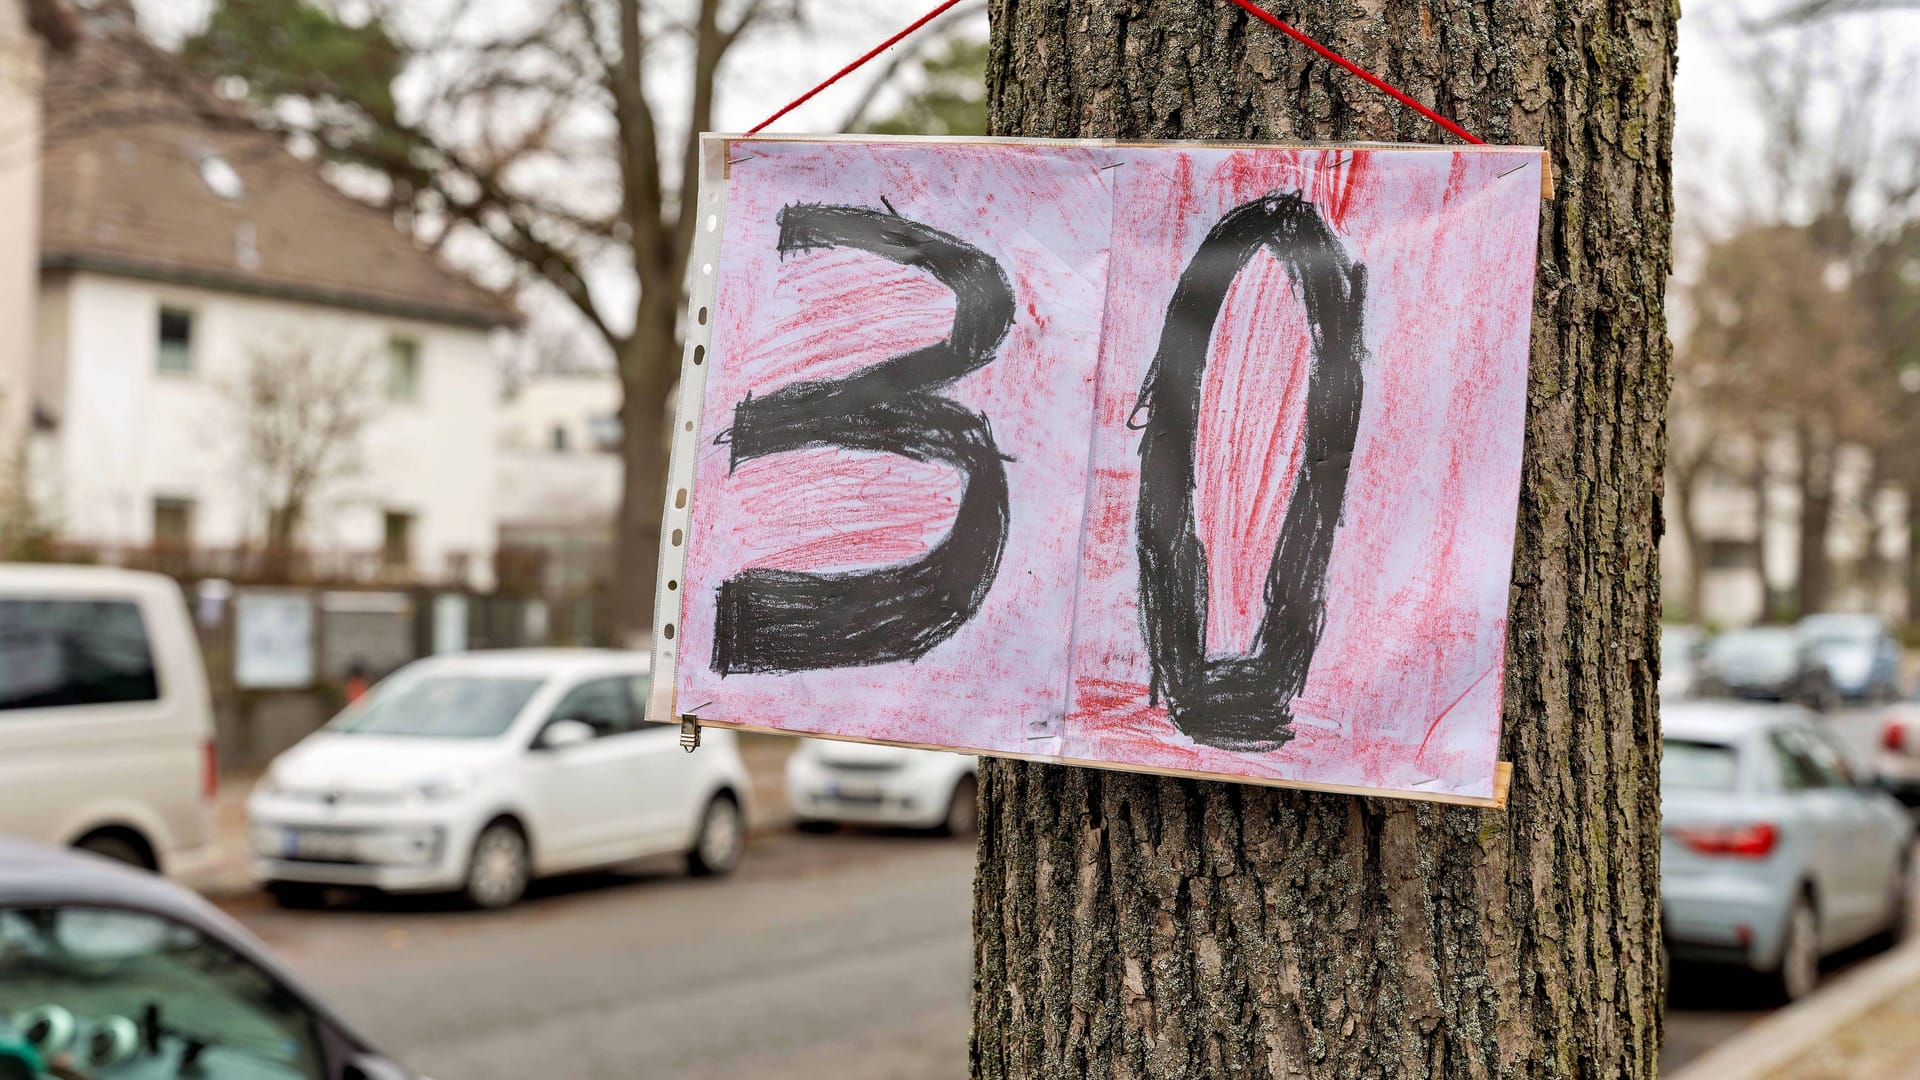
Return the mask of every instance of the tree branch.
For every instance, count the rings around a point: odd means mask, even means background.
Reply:
[[[853,131],[866,119],[866,115],[880,94],[908,64],[920,60],[933,45],[944,41],[946,32],[959,23],[986,12],[986,0],[976,0],[955,7],[930,23],[893,52],[881,69],[867,84],[860,97],[845,115],[839,125],[839,131]]]
[[[1853,14],[1864,14],[1908,10],[1920,10],[1920,0],[1805,0],[1752,24],[1754,28],[1764,30],[1781,26],[1802,24],[1822,19]]]

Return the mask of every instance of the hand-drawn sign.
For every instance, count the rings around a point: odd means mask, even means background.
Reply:
[[[993,581],[1005,546],[1009,505],[1006,474],[986,419],[933,392],[988,362],[1014,322],[1013,293],[1004,273],[990,257],[956,238],[890,213],[854,207],[791,205],[777,215],[781,254],[838,246],[862,250],[926,272],[953,291],[958,302],[949,337],[840,379],[798,381],[737,405],[733,427],[719,439],[732,445],[732,462],[811,447],[832,446],[948,463],[966,475],[967,483],[950,535],[925,556],[904,565],[828,575],[775,569],[745,569],[720,585],[712,667],[725,674],[833,668],[918,659],[974,615]]]
[[[1520,457],[1541,163],[1538,149],[1477,147],[1154,147],[1002,140],[726,139],[708,136],[699,199],[702,220],[662,557],[652,716],[1095,765],[1484,804],[1495,802],[1501,663]]]

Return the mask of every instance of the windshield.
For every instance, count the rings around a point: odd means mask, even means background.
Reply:
[[[79,907],[0,909],[0,1045],[20,1045],[30,1038],[50,1054],[81,1058],[89,1068],[55,1074],[106,1077],[197,1077],[203,1080],[317,1080],[324,1075],[312,1016],[282,985],[246,959],[191,928],[143,912]]]
[[[416,737],[491,738],[503,735],[544,680],[538,677],[508,677],[468,674],[409,674],[405,671],[378,684],[367,696],[328,726],[335,733]]]
[[[1734,747],[1723,744],[1669,739],[1664,742],[1660,774],[1661,792],[1687,791],[1728,792],[1735,789],[1738,775],[1737,752]]]
[[[1848,616],[1816,616],[1802,620],[1800,630],[1807,641],[1818,646],[1843,646],[1864,647],[1872,644],[1879,636],[1878,622],[1870,617]]]
[[[1792,630],[1769,628],[1729,632],[1714,639],[1708,649],[1709,656],[1717,663],[1731,662],[1758,665],[1774,669],[1791,668],[1797,662],[1798,639]]]

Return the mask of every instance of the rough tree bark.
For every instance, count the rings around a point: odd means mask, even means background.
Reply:
[[[1321,4],[1269,0],[1271,9],[1494,141],[1550,146],[1559,194],[1543,206],[1524,472],[1510,617],[1503,750],[1516,767],[1508,810],[1487,812],[993,761],[983,764],[971,1071],[981,1078],[1134,1077],[1653,1077],[1658,1044],[1657,543],[1668,361],[1663,298],[1669,265],[1674,8],[1665,0],[1447,0]],[[1036,136],[1433,141],[1434,129],[1218,0],[994,0],[988,85],[993,133]]]

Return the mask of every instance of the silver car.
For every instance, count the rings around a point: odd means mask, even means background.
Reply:
[[[1887,702],[1899,698],[1900,646],[1884,621],[1875,615],[1830,613],[1804,616],[1796,626],[1796,631],[1816,657],[1827,669],[1836,690],[1845,699],[1861,702]]]
[[[1763,974],[1779,997],[1792,1001],[1815,988],[1821,957],[1879,935],[1898,942],[1909,932],[1916,886],[1913,821],[1887,792],[1857,781],[1843,751],[1811,714],[1795,706],[1702,701],[1662,708],[1664,748],[1661,770],[1663,833],[1661,882],[1664,938],[1673,961],[1735,964]]]
[[[247,931],[199,897],[169,882],[89,854],[72,854],[0,838],[0,1077],[190,1077],[262,1080],[409,1080],[414,1074],[374,1050],[347,1022],[303,988]]]

